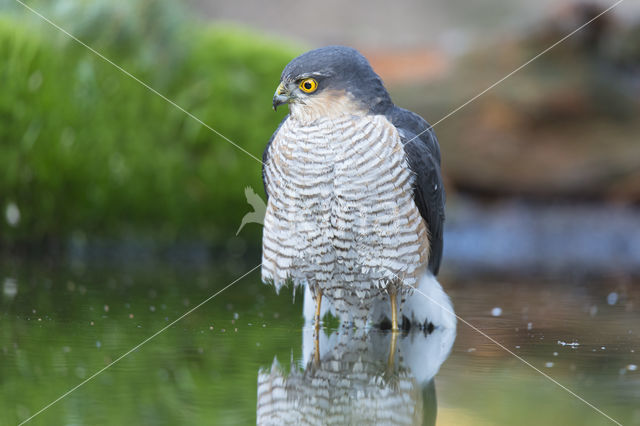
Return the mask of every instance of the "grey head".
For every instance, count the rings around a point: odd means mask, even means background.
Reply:
[[[293,59],[283,70],[280,82],[273,99],[273,108],[288,102],[292,114],[303,110],[308,114],[315,115],[332,111],[352,108],[359,111],[372,114],[382,114],[393,105],[380,77],[374,72],[366,58],[355,49],[342,46],[328,46],[307,52]]]

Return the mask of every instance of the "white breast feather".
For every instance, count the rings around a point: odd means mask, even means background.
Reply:
[[[318,286],[331,301],[339,314],[363,315],[371,298],[380,296],[390,283],[400,283],[407,288],[414,285],[426,267],[429,246],[426,226],[413,200],[413,176],[408,166],[398,131],[384,116],[359,116],[344,115],[302,124],[291,117],[284,122],[270,146],[265,171],[269,197],[264,225],[262,277],[266,281],[273,281],[278,289],[290,278],[294,283]]]

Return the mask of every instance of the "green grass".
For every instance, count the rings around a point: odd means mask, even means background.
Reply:
[[[150,237],[162,241],[197,238],[216,243],[234,235],[243,215],[250,209],[244,198],[244,186],[251,186],[261,195],[261,164],[52,27],[16,8],[0,18],[0,141],[0,245],[25,243],[66,242],[73,236],[96,238]],[[62,12],[42,6],[42,11],[66,29],[260,159],[265,145],[284,113],[271,112],[270,101],[283,67],[297,52],[296,48],[242,29],[225,25],[208,25],[190,19],[166,2],[72,2],[73,7]],[[4,218],[9,205],[17,205],[21,220],[14,226]],[[256,238],[261,231],[254,224],[242,231],[247,238]]]

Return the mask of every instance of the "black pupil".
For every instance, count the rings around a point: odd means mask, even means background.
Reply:
[[[312,86],[313,85],[309,82],[305,82],[304,84],[304,88],[308,90],[311,90]]]

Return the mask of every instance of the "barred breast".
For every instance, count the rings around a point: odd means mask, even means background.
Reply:
[[[357,322],[366,320],[373,298],[385,297],[389,285],[399,286],[403,289],[413,286],[426,266],[429,248],[427,230],[413,199],[413,176],[408,166],[397,129],[383,116],[354,116],[345,114],[337,117],[325,118],[302,124],[290,117],[284,122],[270,146],[265,167],[265,180],[269,196],[264,226],[262,276],[265,281],[272,281],[278,289],[290,279],[296,284],[307,284],[314,290],[321,289],[341,318]]]

